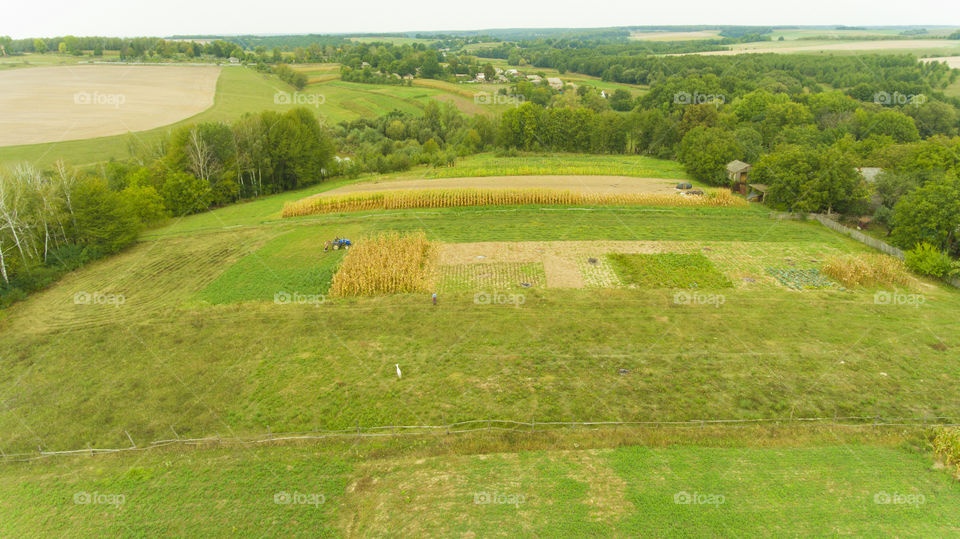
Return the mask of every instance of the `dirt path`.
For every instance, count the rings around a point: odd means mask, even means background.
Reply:
[[[531,175],[529,176],[499,176],[378,181],[354,184],[327,191],[316,196],[333,196],[354,193],[394,190],[437,189],[460,188],[544,188],[599,193],[674,193],[678,180],[621,176]]]

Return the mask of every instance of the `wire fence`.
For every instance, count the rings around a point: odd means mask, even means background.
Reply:
[[[237,445],[253,446],[261,444],[332,439],[345,439],[382,438],[439,434],[452,435],[494,431],[524,434],[534,434],[580,428],[594,429],[625,427],[672,428],[703,428],[708,426],[737,427],[756,425],[780,426],[801,425],[815,425],[850,428],[903,427],[960,427],[960,423],[953,417],[915,418],[885,418],[874,416],[849,416],[845,417],[823,417],[739,419],[715,419],[672,421],[548,421],[542,422],[493,419],[470,420],[438,425],[409,425],[358,427],[347,429],[273,433],[268,429],[268,433],[241,437],[223,437],[219,435],[196,438],[182,438],[171,428],[175,438],[157,440],[138,446],[128,432],[124,431],[131,445],[119,448],[92,448],[52,451],[38,447],[37,452],[5,454],[0,448],[0,458],[4,462],[22,462],[59,456],[96,455],[143,451],[175,445],[187,446],[216,445],[222,446]]]

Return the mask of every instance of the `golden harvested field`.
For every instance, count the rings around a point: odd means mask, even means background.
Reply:
[[[84,139],[147,130],[174,123],[204,111],[213,105],[216,86],[221,68],[216,66],[180,66],[76,65],[0,71],[0,146],[29,144]]]
[[[720,30],[702,30],[700,31],[675,32],[665,31],[637,32],[630,35],[630,40],[659,41],[680,41],[689,40],[716,39],[720,38]]]
[[[532,175],[530,176],[501,176],[428,179],[378,181],[352,184],[325,192],[317,196],[325,197],[362,192],[426,189],[476,188],[488,189],[539,188],[577,191],[591,193],[674,193],[677,180],[620,176],[588,176],[560,175],[554,176]]]
[[[960,69],[960,56],[950,56],[948,57],[943,57],[925,58],[920,60],[923,62],[942,62],[946,63],[950,67],[956,69]]]

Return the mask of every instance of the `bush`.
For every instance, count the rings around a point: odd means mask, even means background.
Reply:
[[[823,273],[847,287],[879,285],[905,285],[909,279],[905,264],[901,261],[893,257],[881,254],[859,254],[857,255],[834,256],[827,259],[822,268]]]
[[[957,266],[949,256],[941,252],[933,245],[923,241],[912,250],[906,253],[905,258],[906,266],[911,270],[919,274],[931,276],[939,278],[949,277],[957,273]]]

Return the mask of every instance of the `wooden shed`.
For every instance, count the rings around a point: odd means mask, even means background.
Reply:
[[[750,191],[747,197],[747,201],[762,202],[764,200],[766,193],[769,189],[768,185],[764,184],[749,184]]]
[[[732,192],[743,195],[747,195],[749,190],[747,184],[749,173],[753,167],[747,163],[738,160],[734,160],[726,165],[727,174]]]

